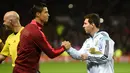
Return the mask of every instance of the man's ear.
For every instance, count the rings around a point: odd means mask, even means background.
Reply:
[[[14,26],[14,21],[12,19],[8,22],[10,22],[10,25]]]
[[[10,24],[12,21],[13,20],[9,20]]]
[[[38,12],[36,12],[36,16],[40,16],[40,13]]]
[[[96,24],[92,23],[92,26],[95,27],[95,25]]]

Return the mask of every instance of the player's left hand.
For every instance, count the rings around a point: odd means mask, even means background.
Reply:
[[[71,47],[71,43],[68,41],[63,41],[61,45],[64,45],[66,50],[70,48]]]
[[[86,60],[88,58],[88,54],[81,54],[81,56],[82,60]]]

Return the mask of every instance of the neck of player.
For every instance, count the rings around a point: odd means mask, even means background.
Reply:
[[[93,29],[93,30],[90,34],[92,35],[90,36],[94,36],[95,33],[99,31],[99,28],[97,28]]]

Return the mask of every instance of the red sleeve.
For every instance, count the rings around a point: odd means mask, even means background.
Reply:
[[[64,52],[65,48],[64,50],[64,46],[62,46],[58,48],[54,48],[50,45],[45,36],[43,32],[41,30],[40,32],[37,36],[36,34],[37,37],[35,39],[35,44],[45,53],[48,57],[53,58],[57,57],[59,55]]]

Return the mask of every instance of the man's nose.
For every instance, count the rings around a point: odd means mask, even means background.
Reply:
[[[84,27],[84,23],[83,26],[81,27]]]

